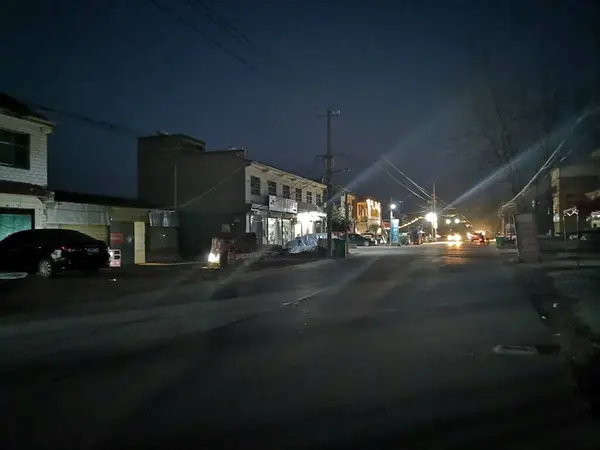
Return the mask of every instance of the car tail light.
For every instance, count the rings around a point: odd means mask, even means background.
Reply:
[[[64,245],[60,247],[60,250],[66,252],[71,252],[76,251],[76,249],[72,247],[66,246],[65,247]]]

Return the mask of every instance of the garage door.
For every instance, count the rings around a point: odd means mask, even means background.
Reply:
[[[67,229],[81,232],[88,235],[93,237],[96,239],[101,240],[108,244],[109,232],[108,226],[102,225],[84,225],[76,224],[78,225],[70,224],[62,224],[58,227],[62,229]]]
[[[0,209],[0,240],[15,232],[25,230],[29,230],[33,228],[33,220],[34,214],[33,210],[10,210],[2,208],[4,209]]]

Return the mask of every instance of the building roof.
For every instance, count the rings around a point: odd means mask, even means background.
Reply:
[[[323,182],[316,180],[305,175],[302,175],[295,172],[277,167],[271,164],[269,164],[256,160],[250,160],[249,158],[249,162],[255,163],[277,171],[285,173],[296,177],[301,178],[316,184],[320,184],[324,186],[326,185]]]
[[[5,114],[20,118],[27,118],[40,120],[49,123],[51,123],[48,118],[47,118],[38,112],[34,111],[30,107],[5,93],[0,92],[0,111]]]
[[[10,181],[4,180],[0,180],[0,193],[23,195],[29,195],[39,197],[44,197],[50,195],[51,191],[46,188],[42,186],[27,183]]]

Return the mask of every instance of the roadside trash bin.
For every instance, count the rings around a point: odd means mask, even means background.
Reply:
[[[345,258],[346,256],[346,239],[335,239],[334,242],[334,247],[333,256],[337,258]]]
[[[497,236],[496,239],[496,244],[498,248],[503,248],[505,245],[505,237],[501,236]]]

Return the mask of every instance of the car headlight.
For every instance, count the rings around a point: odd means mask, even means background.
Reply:
[[[217,254],[210,252],[208,256],[208,263],[217,263],[219,262],[219,258],[218,254]]]

